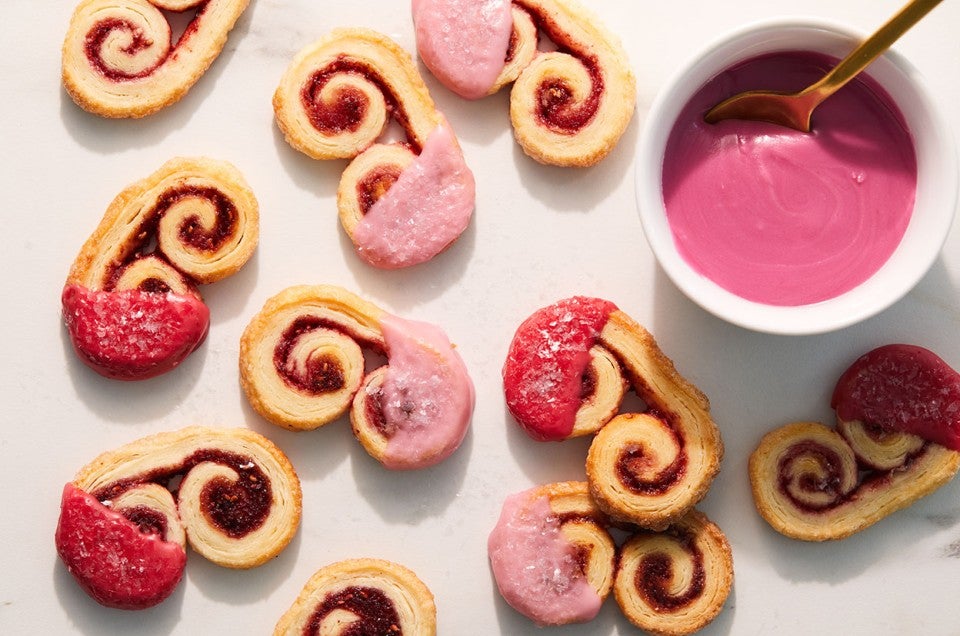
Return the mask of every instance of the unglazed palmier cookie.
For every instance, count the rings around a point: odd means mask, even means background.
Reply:
[[[126,188],[111,203],[95,231],[84,244],[70,269],[62,295],[63,317],[77,355],[88,366],[105,376],[126,381],[150,378],[173,369],[205,339],[209,324],[209,311],[197,290],[197,284],[213,283],[234,273],[251,257],[259,238],[258,203],[239,171],[229,163],[205,158],[174,158],[146,178]]]
[[[613,425],[612,419],[618,412],[625,385],[629,385],[648,407],[646,415],[621,414],[613,431],[593,441],[587,464],[588,481],[597,504],[614,518],[650,528],[665,528],[701,500],[718,471],[724,448],[704,394],[677,372],[672,361],[661,351],[651,334],[609,301],[586,297],[572,297],[540,309],[521,324],[512,340],[503,370],[505,396],[509,410],[524,430],[536,440],[562,440],[576,435],[592,433]],[[638,423],[646,426],[625,444],[619,444],[621,426],[637,431]],[[639,450],[653,454],[644,460]]]
[[[306,584],[291,607],[279,620],[274,631],[274,636],[336,635],[359,634],[402,636],[434,636],[436,632],[436,608],[433,596],[427,586],[409,569],[401,565],[380,559],[363,558],[342,561],[326,566],[315,573]]]
[[[873,350],[860,358],[840,377],[832,398],[839,422],[836,429],[814,422],[795,422],[774,430],[764,436],[750,457],[749,471],[755,504],[762,517],[778,532],[793,538],[811,541],[839,540],[866,528],[944,485],[960,470],[960,453],[956,449],[960,419],[960,375],[929,350],[909,345],[890,345]]]
[[[364,261],[379,268],[394,269],[426,262],[450,246],[468,226],[475,206],[475,181],[451,128],[436,107],[409,54],[387,37],[367,29],[338,29],[300,51],[286,70],[274,95],[273,104],[277,123],[290,146],[315,159],[353,158],[340,179],[337,198],[340,221]],[[404,142],[377,143],[391,116],[405,130]]]
[[[250,0],[83,0],[76,8],[69,25],[62,48],[62,82],[73,100],[83,109],[105,117],[118,118],[147,116],[179,100],[193,85],[220,54],[229,34]],[[196,9],[195,16],[175,45],[171,41],[171,27],[163,11],[181,12]]]
[[[621,43],[590,11],[573,0],[487,0],[479,3],[467,0],[414,0],[412,5],[419,55],[442,83],[465,98],[474,99],[487,95],[512,82],[510,113],[516,139],[527,154],[541,163],[563,166],[591,166],[605,157],[614,147],[632,118],[636,99],[635,80]],[[556,51],[537,51],[538,28],[554,43]]]
[[[298,477],[285,455],[266,438],[250,430],[191,427],[141,439],[103,454],[82,469],[64,489],[55,540],[59,556],[81,587],[100,604],[123,609],[139,609],[155,605],[168,597],[181,579],[186,559],[185,544],[219,566],[244,569],[258,566],[279,554],[294,536],[301,517],[301,491]]]
[[[702,513],[693,509],[662,532],[642,531],[627,539],[620,549],[614,587],[614,595],[623,612],[632,623],[646,632],[660,636],[680,636],[696,632],[712,621],[721,611],[732,587],[734,574],[731,548],[722,531]]]
[[[616,555],[615,543],[607,530],[607,518],[592,502],[585,482],[561,482],[538,487],[512,495],[505,500],[500,517],[488,540],[488,554],[498,590],[510,606],[540,625],[558,625],[590,621],[595,617],[612,587]]]
[[[290,287],[268,300],[243,333],[240,348],[240,382],[253,408],[272,423],[294,430],[313,429],[333,421],[349,410],[354,433],[368,453],[389,469],[415,469],[437,464],[457,450],[467,432],[474,405],[474,389],[464,364],[442,330],[430,324],[399,318],[342,288],[328,285]],[[387,356],[387,364],[365,374],[364,350]]]

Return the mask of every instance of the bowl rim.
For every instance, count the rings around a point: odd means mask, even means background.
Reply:
[[[788,16],[751,22],[723,33],[687,59],[671,76],[655,97],[648,112],[639,143],[635,172],[635,195],[644,235],[659,265],[675,285],[689,298],[708,312],[731,323],[750,330],[779,335],[810,335],[834,331],[863,321],[883,311],[906,295],[926,274],[940,254],[957,211],[958,183],[957,152],[952,129],[935,102],[922,76],[908,60],[894,50],[888,50],[870,68],[879,63],[888,65],[887,73],[895,72],[903,76],[920,109],[918,119],[908,124],[927,123],[936,134],[923,139],[923,147],[935,155],[935,161],[924,163],[924,174],[935,171],[930,177],[920,177],[920,147],[918,151],[918,202],[925,203],[921,196],[921,185],[934,181],[940,194],[932,214],[925,215],[926,241],[936,240],[936,244],[919,256],[912,254],[908,261],[897,263],[895,257],[903,247],[908,233],[885,265],[867,281],[840,296],[816,303],[798,306],[775,306],[747,300],[724,289],[692,268],[678,252],[663,209],[662,188],[662,166],[666,143],[677,111],[705,81],[730,64],[757,55],[760,51],[747,51],[713,71],[695,72],[737,42],[767,33],[795,30],[823,31],[826,38],[841,37],[852,44],[863,40],[863,34],[843,24],[820,18]],[[895,265],[906,265],[897,285],[876,283],[884,271]],[[706,76],[678,97],[677,93],[705,72]],[[817,42],[812,48],[823,49],[826,42]],[[773,47],[762,49],[768,53],[779,49]],[[914,225],[914,212],[907,230]]]

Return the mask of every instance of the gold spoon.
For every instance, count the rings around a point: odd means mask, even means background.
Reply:
[[[764,121],[792,128],[804,132],[809,132],[811,115],[816,107],[857,75],[938,4],[943,0],[912,0],[884,25],[862,43],[819,81],[797,93],[786,93],[758,90],[743,92],[727,99],[712,108],[705,116],[705,120],[711,124],[727,119],[736,119]]]

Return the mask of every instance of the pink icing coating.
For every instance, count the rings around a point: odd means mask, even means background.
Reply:
[[[602,600],[583,574],[575,546],[562,535],[560,518],[551,510],[548,496],[532,497],[533,489],[508,496],[503,505],[500,518],[488,538],[488,554],[495,580],[501,595],[509,605],[541,626],[584,622],[593,619],[600,610]]]
[[[209,309],[199,298],[186,295],[148,292],[137,290],[112,291],[92,290],[80,285],[72,284],[65,287],[62,294],[63,317],[76,353],[85,364],[105,377],[122,380],[138,380],[150,378],[171,370],[202,343],[209,328]]]
[[[55,536],[56,545],[59,556],[80,586],[101,605],[122,609],[143,609],[158,604],[170,595],[181,579],[186,563],[186,552],[178,543],[166,541],[155,534],[145,534],[132,522],[119,513],[104,506],[95,498],[71,484],[67,484],[63,491],[60,517]]]
[[[462,359],[439,327],[426,323],[407,320],[388,314],[381,322],[389,357],[389,363],[383,386],[382,409],[387,428],[393,432],[386,446],[383,463],[389,469],[416,469],[435,465],[450,456],[461,444],[468,429],[475,401],[475,390]]]
[[[702,120],[707,109],[724,98],[747,89],[798,90],[822,76],[836,62],[820,54],[793,52],[757,57],[723,72],[700,89],[680,114],[668,140],[663,166],[663,192],[668,220],[679,252],[694,269],[734,294],[761,303],[784,306],[804,305],[833,298],[861,284],[886,262],[899,243],[912,215],[917,179],[917,162],[912,140],[903,117],[884,90],[872,78],[861,76],[822,104],[813,115],[813,133],[804,133],[766,123],[729,120],[711,126]]]
[[[382,197],[375,202],[355,227],[352,238],[361,257],[370,264],[385,269],[395,269],[422,263],[436,256],[458,238],[467,226],[473,213],[475,198],[475,182],[473,174],[464,161],[463,155],[449,126],[444,121],[430,134],[421,152]]]
[[[511,0],[412,0],[412,10],[418,51],[424,63],[443,85],[464,98],[476,99],[487,96],[504,67],[512,31]]]

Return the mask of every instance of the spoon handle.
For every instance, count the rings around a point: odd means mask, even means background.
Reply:
[[[859,73],[921,19],[943,0],[912,0],[876,32],[864,41],[818,82],[807,88],[803,93],[812,98],[815,104],[820,103],[848,82]]]

